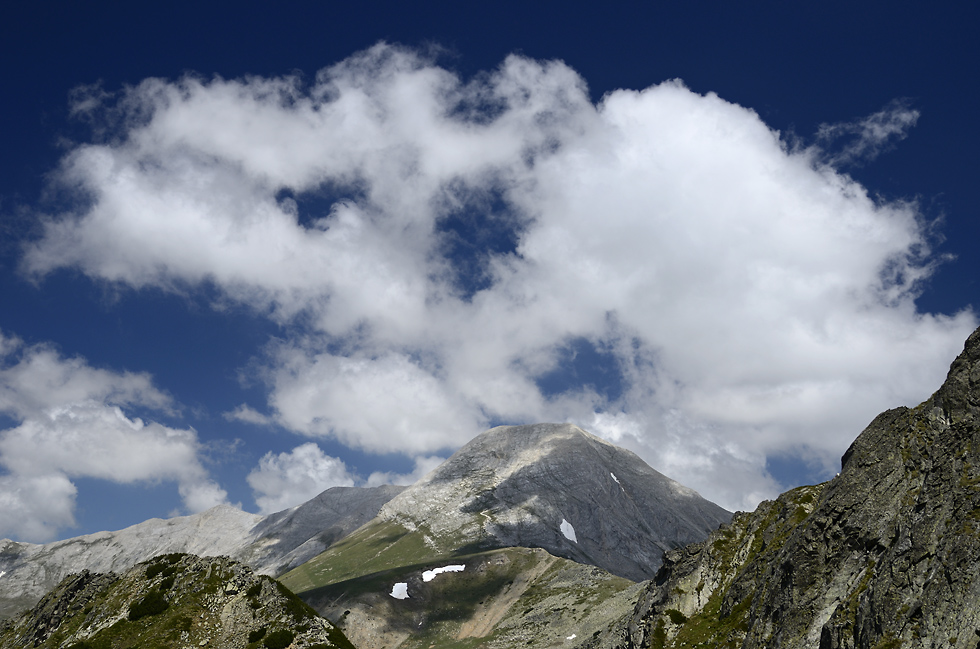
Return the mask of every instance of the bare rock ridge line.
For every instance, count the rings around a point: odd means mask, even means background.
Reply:
[[[122,572],[134,565],[157,555],[176,552],[213,556],[225,555],[244,561],[259,573],[278,575],[314,556],[373,517],[384,503],[404,488],[389,485],[375,488],[334,488],[297,507],[264,517],[227,506],[219,506],[200,514],[169,519],[151,519],[116,532],[101,532],[42,545],[0,540],[0,618],[9,617],[31,606],[68,574],[84,570],[100,573]]]
[[[866,649],[946,647],[953,649],[976,649],[980,642],[980,460],[980,328],[970,336],[939,391],[916,408],[898,408],[881,413],[858,437],[843,456],[840,476],[824,484],[795,489],[749,513],[742,513],[703,542],[667,553],[665,565],[639,602],[623,647],[676,647],[697,645],[780,649]]]

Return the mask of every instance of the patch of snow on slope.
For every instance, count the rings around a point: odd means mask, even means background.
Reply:
[[[399,582],[394,584],[390,596],[397,599],[407,599],[409,596],[407,592],[407,582]]]
[[[6,573],[6,571],[0,571],[0,577],[3,577]]]
[[[566,636],[566,640],[572,640],[576,638],[578,634],[574,634],[573,632],[573,634],[567,637]]]
[[[560,525],[560,529],[565,538],[573,542],[577,543],[576,535],[574,528],[567,520],[563,518]]]
[[[446,572],[462,572],[465,568],[465,564],[459,564],[455,565],[451,565],[424,571],[422,576],[424,582],[428,582],[435,578],[436,575]]]
[[[615,474],[611,473],[609,474],[616,483],[621,485],[621,484],[619,480]]]

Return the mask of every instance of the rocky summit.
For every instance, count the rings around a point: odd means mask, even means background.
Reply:
[[[980,646],[980,462],[980,329],[968,338],[963,352],[953,363],[943,387],[916,408],[898,408],[880,414],[843,454],[841,474],[826,484],[795,489],[747,514],[740,514],[704,542],[667,553],[665,565],[640,600],[623,647],[717,647],[817,649],[891,649],[896,647],[970,649]]]
[[[246,566],[225,558],[205,558],[183,554],[162,555],[129,569],[123,575],[82,572],[67,577],[30,611],[0,626],[0,649],[21,649],[25,647],[88,649],[167,649],[181,647],[214,647],[224,649],[242,649],[261,646],[265,649],[354,649],[344,634],[272,578],[256,575]]]

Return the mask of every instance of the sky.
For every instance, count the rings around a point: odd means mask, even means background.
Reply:
[[[357,7],[323,3],[41,3],[0,9],[0,60],[4,61],[0,146],[0,537],[43,542],[229,504],[262,514],[297,505],[330,486],[413,482],[483,430],[496,425],[568,421],[635,452],[655,468],[730,510],[748,509],[788,488],[833,477],[845,449],[878,412],[927,399],[978,322],[977,86],[980,46],[972,31],[978,11],[964,3],[554,3],[360,3]]]

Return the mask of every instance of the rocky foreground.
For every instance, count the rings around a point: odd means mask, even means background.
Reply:
[[[980,646],[980,461],[980,329],[968,338],[963,352],[952,365],[945,383],[931,398],[915,408],[898,408],[880,414],[844,453],[840,476],[822,485],[795,489],[749,513],[741,513],[702,543],[667,553],[665,565],[639,602],[624,647],[741,647],[745,649],[856,649],[927,648],[974,649]]]

